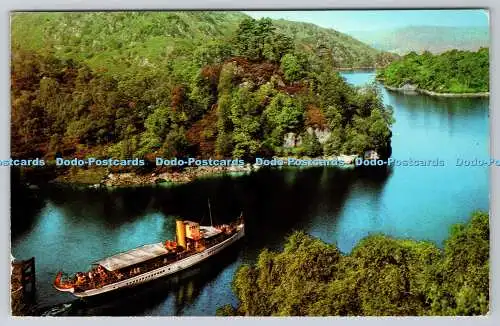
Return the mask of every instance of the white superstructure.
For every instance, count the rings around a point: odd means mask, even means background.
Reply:
[[[128,278],[96,288],[89,289],[84,291],[76,291],[73,287],[65,289],[63,288],[57,288],[61,291],[69,292],[78,297],[89,297],[105,293],[123,288],[131,287],[154,280],[167,275],[173,274],[197,264],[214,255],[243,237],[245,233],[244,226],[244,222],[236,226],[236,232],[228,238],[198,253],[193,254],[179,260],[153,270]],[[118,254],[104,259],[95,263],[104,267],[109,271],[113,271],[125,267],[133,265],[150,257],[152,258],[166,253],[166,248],[160,243],[140,247],[127,252]],[[210,232],[217,232],[216,228],[211,227],[201,227],[205,234],[208,236]]]

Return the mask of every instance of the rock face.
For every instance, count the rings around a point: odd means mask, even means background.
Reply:
[[[300,146],[302,142],[301,136],[296,134],[297,133],[290,132],[284,135],[284,141],[283,146],[286,148],[292,148]]]
[[[285,133],[284,138],[283,147],[288,148],[292,148],[301,146],[302,142],[302,137],[292,132],[290,132],[286,134]],[[315,134],[320,144],[324,144],[327,141],[331,134],[331,131],[327,128],[324,129],[308,127],[306,130],[309,134]]]
[[[337,159],[342,161],[347,164],[353,164],[355,159],[357,158],[357,155],[344,155],[342,154],[338,156]]]
[[[364,153],[364,159],[368,159],[370,160],[374,159],[376,160],[380,159],[380,155],[374,150],[369,150]]]
[[[405,84],[399,88],[403,91],[410,92],[416,92],[418,88],[416,85],[409,84]]]
[[[309,134],[313,134],[314,133],[318,139],[318,140],[320,144],[324,144],[327,141],[331,134],[331,132],[328,128],[322,129],[317,128],[313,129],[312,127],[308,127],[307,130],[307,131]]]

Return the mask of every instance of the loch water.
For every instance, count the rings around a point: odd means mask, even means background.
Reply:
[[[381,89],[384,103],[393,107],[395,120],[392,130],[392,158],[399,160],[443,160],[444,167],[413,167],[397,166],[377,173],[360,169],[321,168],[264,170],[241,176],[223,176],[200,179],[186,185],[124,188],[111,190],[101,189],[72,189],[51,187],[27,191],[12,187],[12,254],[20,260],[36,256],[37,282],[36,304],[41,312],[55,306],[48,314],[77,315],[214,315],[217,307],[230,303],[235,305],[237,300],[231,289],[231,282],[235,271],[241,264],[254,262],[262,248],[280,249],[286,236],[295,230],[302,230],[338,246],[341,251],[348,253],[362,238],[371,233],[382,233],[396,237],[431,241],[441,246],[453,224],[466,221],[474,210],[489,210],[489,169],[484,167],[460,166],[457,161],[489,158],[489,101],[483,98],[444,98],[396,93]],[[69,273],[87,269],[90,263],[104,257],[142,245],[174,238],[175,216],[209,224],[208,197],[210,201],[215,224],[231,221],[243,211],[246,219],[246,237],[239,245],[203,264],[170,278],[161,279],[109,298],[87,302],[76,300],[70,295],[56,291],[51,285],[59,269]],[[374,80],[374,71],[343,72],[348,82],[358,86]]]

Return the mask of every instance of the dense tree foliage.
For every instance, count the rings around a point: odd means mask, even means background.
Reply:
[[[293,48],[293,42],[288,36],[281,34],[275,32],[275,27],[270,18],[266,18],[259,20],[249,18],[245,18],[240,24],[235,37],[235,46],[238,54],[251,60],[260,61],[266,59],[270,61],[279,62],[282,56]]]
[[[303,146],[295,151],[305,155],[337,154],[341,153],[360,154],[372,148],[383,155],[390,153],[392,111],[383,106],[376,86],[358,90],[346,83],[333,66],[336,56],[322,56],[301,48],[300,42],[289,36],[269,19],[253,20],[242,14],[204,13],[93,13],[39,14],[13,15],[12,82],[12,152],[15,157],[43,156],[50,159],[60,155],[119,157],[190,156],[250,159],[258,155],[284,154],[288,151],[283,147],[285,134],[290,132],[304,136]],[[19,28],[24,21],[30,30],[36,22],[45,27],[44,31],[37,29],[37,36],[48,41],[45,45],[38,43]],[[326,144],[320,144],[317,138],[304,132],[309,127],[330,130],[332,135]],[[130,35],[119,29],[130,28],[135,32]],[[67,25],[63,35],[56,29]]]
[[[379,72],[377,77],[382,80],[387,86],[400,87],[406,84],[411,84],[416,86],[421,89],[443,93],[464,93],[485,92],[489,91],[489,48],[482,48],[476,52],[453,50],[440,54],[434,55],[429,52],[425,52],[420,55],[412,52],[401,58],[401,60],[393,62]]]
[[[326,316],[331,315],[354,316],[375,316],[388,315],[393,316],[416,315],[476,315],[487,314],[489,307],[489,215],[478,211],[468,223],[454,227],[442,251],[431,243],[396,239],[381,235],[373,235],[364,239],[348,254],[343,254],[333,245],[327,244],[302,232],[296,232],[289,237],[282,252],[262,251],[255,265],[242,265],[234,276],[233,288],[240,301],[237,308],[227,305],[217,311],[217,315],[288,316]]]

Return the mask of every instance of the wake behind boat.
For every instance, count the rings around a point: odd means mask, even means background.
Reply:
[[[244,225],[242,214],[233,223],[216,226],[202,226],[197,222],[176,220],[176,241],[168,240],[164,242],[149,244],[121,253],[103,259],[93,263],[90,272],[79,272],[66,278],[62,272],[58,272],[53,285],[58,291],[69,292],[78,297],[89,297],[124,288],[132,287],[188,268],[201,262],[223,250],[244,236]]]

